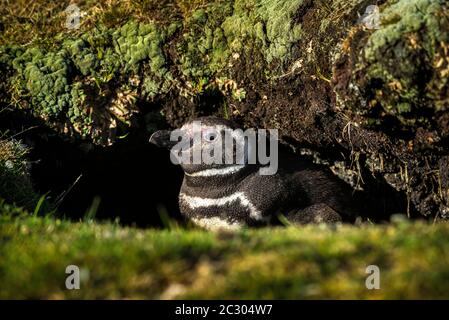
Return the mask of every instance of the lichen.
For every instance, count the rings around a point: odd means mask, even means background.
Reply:
[[[449,57],[449,35],[447,31],[449,27],[449,9],[445,0],[396,0],[388,1],[381,13],[381,28],[372,32],[369,36],[362,52],[361,57],[351,82],[351,88],[359,90],[359,94],[352,90],[356,99],[347,106],[360,114],[369,114],[373,117],[380,117],[378,110],[396,118],[402,125],[427,124],[432,120],[429,115],[434,116],[435,112],[445,110],[449,107],[447,92],[447,81]],[[362,97],[369,97],[366,107],[360,101]]]
[[[273,73],[283,71],[284,64],[289,58],[295,45],[301,36],[301,26],[294,18],[304,1],[300,0],[291,1],[281,0],[257,0],[247,1],[237,0],[208,6],[194,12],[186,22],[187,30],[183,35],[184,41],[180,43],[179,49],[181,53],[182,71],[186,76],[197,77],[207,77],[220,72],[225,73],[233,61],[234,54],[244,55],[249,54],[255,50],[260,50],[267,64],[272,64]]]
[[[142,22],[141,7],[129,3],[119,6],[115,12],[111,6],[105,6],[103,15],[89,11],[79,32],[57,33],[55,37],[32,42],[27,46],[21,47],[17,57],[11,58],[14,74],[7,77],[8,91],[15,107],[29,110],[59,130],[70,136],[77,136],[104,145],[112,144],[117,131],[125,131],[133,124],[132,117],[139,111],[135,106],[141,102],[155,102],[170,92],[192,100],[208,90],[224,93],[229,104],[240,103],[246,99],[249,86],[253,86],[258,81],[266,81],[286,73],[291,61],[291,55],[298,55],[302,28],[299,16],[301,9],[311,4],[301,0],[274,0],[228,1],[216,0],[205,2],[174,2],[176,10],[182,12],[182,19],[159,22],[153,20]],[[235,84],[230,90],[219,88],[220,79]],[[120,13],[128,12],[135,16],[120,23]],[[112,28],[107,21],[114,21]],[[95,17],[99,18],[97,23],[93,23]],[[255,72],[247,73],[249,67]]]
[[[292,48],[296,42],[301,38],[301,25],[295,21],[294,17],[304,2],[303,0],[287,1],[261,0],[259,7],[258,5],[257,11],[266,27],[266,36],[269,43],[266,50],[265,56],[268,63],[271,63],[274,59],[283,62],[290,56]]]
[[[2,69],[13,69],[13,75],[7,79],[10,85],[12,100],[15,107],[27,109],[59,130],[72,136],[76,135],[90,139],[96,143],[106,145],[113,143],[116,132],[121,127],[130,127],[132,116],[136,113],[137,93],[143,76],[147,85],[150,78],[155,84],[152,92],[145,86],[144,91],[152,97],[167,89],[172,78],[168,72],[164,53],[162,49],[165,39],[165,31],[155,23],[139,23],[131,21],[115,29],[109,29],[100,26],[87,32],[76,38],[70,37],[49,49],[37,45],[24,49],[13,49],[9,46],[4,46],[0,51],[0,61],[3,65]],[[141,75],[143,69],[146,75]]]
[[[159,28],[156,24],[152,23],[146,24],[130,21],[123,26],[112,33],[112,37],[114,44],[114,50],[119,56],[125,71],[131,70],[132,71],[137,72],[139,64],[141,61],[149,59],[152,72],[157,75],[162,75],[166,72],[165,65],[165,58],[162,49],[162,45],[165,38],[165,34],[163,29]]]

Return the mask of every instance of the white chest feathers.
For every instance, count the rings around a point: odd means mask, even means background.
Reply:
[[[231,195],[219,198],[206,198],[190,196],[180,192],[179,198],[193,210],[201,208],[216,207],[220,210],[219,208],[239,201],[240,205],[248,210],[250,218],[259,221],[263,220],[263,217],[261,213],[256,207],[247,197],[243,192],[236,192]],[[235,230],[243,226],[243,224],[239,222],[231,222],[219,217],[218,212],[216,217],[192,218],[193,222],[200,226],[211,230],[216,229],[222,229]]]
[[[212,231],[236,231],[240,229],[244,226],[242,223],[238,222],[231,222],[226,220],[219,217],[205,217],[201,218],[191,218],[192,222],[198,226],[206,229]]]

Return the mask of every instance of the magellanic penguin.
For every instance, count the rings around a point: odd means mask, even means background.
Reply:
[[[210,230],[235,230],[245,226],[256,226],[277,223],[280,216],[295,224],[320,223],[334,223],[349,219],[351,193],[348,187],[339,179],[326,169],[305,161],[294,155],[279,154],[277,173],[270,175],[261,175],[259,164],[248,164],[246,160],[237,164],[180,163],[185,173],[179,196],[180,212],[196,224]],[[201,122],[201,142],[191,142],[186,146],[187,152],[193,153],[195,149],[203,149],[218,143],[223,147],[223,139],[217,139],[227,130],[239,129],[234,122],[216,117],[203,117],[187,123],[178,130],[194,141],[194,123]],[[150,138],[150,142],[158,146],[170,149],[180,142],[170,140],[170,131],[162,130],[154,133]]]

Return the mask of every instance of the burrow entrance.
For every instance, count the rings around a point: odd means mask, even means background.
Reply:
[[[38,193],[45,194],[58,205],[58,214],[67,218],[75,220],[84,218],[88,212],[95,212],[95,218],[101,220],[119,220],[120,224],[142,227],[165,225],[167,215],[172,219],[181,219],[178,204],[178,195],[183,176],[182,170],[170,162],[168,151],[160,149],[148,143],[148,132],[137,130],[108,148],[98,147],[85,143],[74,143],[63,139],[55,133],[41,125],[34,119],[24,119],[21,114],[19,120],[16,115],[2,120],[2,127],[14,133],[21,132],[24,128],[16,128],[17,123],[28,123],[30,128],[16,137],[30,148],[30,172],[34,187]]]

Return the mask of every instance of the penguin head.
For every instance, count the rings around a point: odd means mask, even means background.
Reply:
[[[243,134],[243,131],[232,121],[216,117],[211,116],[197,118],[184,124],[181,128],[171,131],[165,130],[157,131],[151,135],[149,142],[163,148],[170,149],[172,154],[172,161],[181,165],[186,175],[191,176],[203,177],[221,175],[227,175],[239,171],[247,165],[247,158],[249,145]]]

